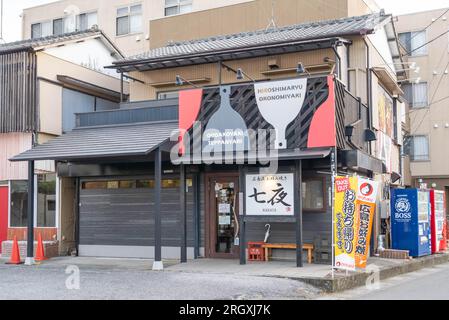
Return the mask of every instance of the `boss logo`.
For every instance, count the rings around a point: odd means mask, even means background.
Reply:
[[[406,220],[410,220],[411,218],[411,213],[404,213],[396,212],[395,214],[395,218],[397,219]]]

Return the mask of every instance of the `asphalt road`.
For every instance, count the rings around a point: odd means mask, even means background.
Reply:
[[[364,300],[449,300],[449,264],[444,264],[429,268],[423,269],[419,271],[384,280],[379,283],[379,288],[370,287],[372,288],[363,287],[341,293],[323,296],[321,299],[341,299]]]
[[[76,289],[77,282],[74,277],[74,273],[66,274],[65,267],[53,268],[14,266],[0,265],[0,299],[62,300],[67,299],[71,300],[92,299],[98,300],[111,299],[156,300],[187,300],[192,299],[221,300],[282,299],[307,299],[313,297],[318,292],[314,288],[293,280],[231,275],[203,274],[195,274],[175,272],[157,272],[137,270],[128,271],[124,270],[109,270],[88,266],[80,266],[79,289]],[[69,291],[66,285],[67,280],[70,288],[76,288]]]

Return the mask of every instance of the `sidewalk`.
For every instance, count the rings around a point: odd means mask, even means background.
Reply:
[[[332,278],[331,267],[326,265],[311,265],[307,264],[302,268],[296,268],[294,262],[276,261],[267,263],[263,262],[254,262],[241,266],[237,260],[207,259],[192,260],[185,264],[181,264],[177,261],[164,261],[165,272],[190,274],[221,275],[237,275],[297,280],[313,286],[326,292],[339,292],[365,285],[373,271],[378,272],[380,280],[415,271],[428,267],[449,262],[449,253],[408,260],[393,260],[377,258],[370,258],[367,270],[363,272],[351,272],[337,271]],[[153,260],[135,259],[117,259],[74,257],[57,257],[35,266],[41,269],[65,268],[74,264],[80,268],[111,271],[116,270],[139,271],[152,272]],[[0,259],[1,267],[5,267],[3,263],[7,260]]]

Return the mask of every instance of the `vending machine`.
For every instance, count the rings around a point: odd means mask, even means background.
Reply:
[[[430,198],[430,193],[428,190],[414,189],[392,189],[391,206],[391,220],[392,248],[399,250],[408,250],[411,257],[419,257],[431,254],[431,226],[430,219],[431,215]]]
[[[430,191],[431,209],[431,232],[432,238],[432,253],[441,253],[446,251],[447,247],[447,226],[446,213],[445,194],[443,191],[432,190]]]

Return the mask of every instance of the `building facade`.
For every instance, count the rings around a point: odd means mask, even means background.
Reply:
[[[250,1],[252,0],[203,0],[199,1],[191,0],[147,0],[139,1],[121,0],[105,1],[64,0],[26,9],[23,13],[23,39],[45,36],[55,35],[88,29],[96,25],[127,55],[134,55],[148,50],[150,41],[149,28],[150,20],[196,11]]]
[[[388,202],[388,191],[391,186],[400,186],[403,169],[401,154],[403,124],[398,115],[402,114],[401,89],[397,86],[396,67],[402,63],[392,16],[382,13],[303,23],[233,34],[223,34],[195,40],[175,42],[116,62],[109,67],[130,77],[130,102],[122,104],[120,110],[79,114],[75,130],[13,158],[13,162],[50,160],[57,161],[58,176],[63,185],[76,185],[60,203],[61,214],[70,218],[64,226],[76,236],[75,247],[81,256],[134,257],[155,258],[157,267],[162,258],[195,258],[199,257],[239,259],[245,263],[247,242],[263,241],[267,224],[271,225],[271,242],[297,243],[296,260],[301,265],[302,243],[315,245],[316,263],[331,263],[332,211],[332,172],[347,175],[357,174],[381,181],[382,189],[375,221],[375,235],[383,234],[384,204]],[[219,136],[226,137],[226,126],[241,132],[228,142],[233,148],[228,162],[215,163],[205,151],[210,144],[205,142],[207,130],[200,130],[201,141],[195,140],[194,122],[217,131]],[[272,199],[263,199],[271,190],[265,191],[261,170],[275,159],[279,167],[269,178],[280,188]],[[283,127],[267,138],[263,147],[252,147],[247,130],[268,130]],[[272,112],[288,104],[293,111],[267,116],[261,102],[294,97],[294,102],[273,104],[267,108]],[[167,21],[167,30],[176,29],[169,24],[186,25],[193,19],[187,14]],[[261,98],[259,94],[292,89],[292,94]],[[180,159],[181,165],[173,161],[173,149]],[[255,160],[252,151],[265,152]],[[377,244],[375,239],[371,245],[374,254]],[[199,155],[195,153],[195,146],[200,148]],[[277,255],[290,254],[280,251]],[[271,208],[259,208],[265,204]]]
[[[411,124],[407,150],[410,155],[411,163],[411,172],[413,179],[413,185],[419,187],[423,182],[430,188],[447,191],[445,196],[449,196],[449,169],[446,162],[446,152],[444,147],[449,139],[449,114],[448,110],[449,102],[446,89],[449,84],[449,59],[448,54],[449,43],[446,33],[449,27],[449,13],[448,9],[435,10],[399,16],[397,26],[402,46],[407,53],[409,67],[408,82],[404,82],[402,86],[410,107],[409,115]]]
[[[18,152],[22,152],[37,144],[41,144],[74,129],[76,125],[75,114],[80,112],[119,109],[121,85],[120,79],[115,72],[104,69],[103,66],[123,57],[120,51],[99,30],[88,30],[82,32],[3,44],[0,47],[0,86],[1,90],[0,107],[0,145],[2,151],[0,157],[0,190],[1,194],[0,209],[1,242],[14,239],[25,240],[27,236],[28,170],[27,164],[13,163],[8,160]],[[34,186],[37,192],[32,202],[36,208],[35,227],[46,241],[61,239],[60,220],[58,208],[60,186],[54,161],[37,162],[35,167],[36,181]],[[123,91],[127,92],[126,82]]]
[[[90,1],[78,0],[64,0],[26,9],[23,13],[23,39],[43,36],[54,35],[86,29],[96,25],[128,56],[145,52],[152,48],[164,46],[170,41],[176,41],[200,38],[214,35],[256,30],[266,28],[274,14],[275,21],[278,26],[283,26],[299,23],[360,15],[372,12],[377,7],[373,1],[349,0],[320,0],[313,3],[305,0],[284,0],[280,1],[264,0],[121,0],[106,1],[102,0]],[[209,10],[222,7],[221,11]],[[205,22],[209,27],[205,28],[201,22]],[[168,19],[170,27],[165,27]],[[183,18],[187,13],[189,18]]]

